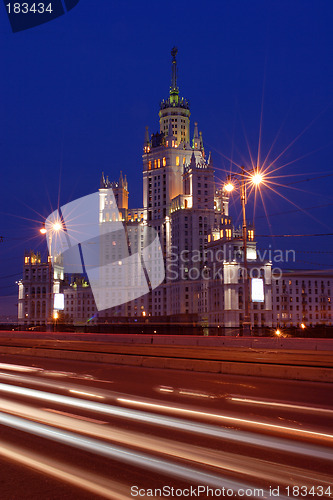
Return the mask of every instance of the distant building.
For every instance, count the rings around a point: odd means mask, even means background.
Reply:
[[[328,325],[332,325],[332,303],[333,281],[333,270],[327,271],[297,270],[283,271],[281,278],[272,280],[272,290],[273,300],[272,317],[274,326],[288,327],[301,325],[310,326],[321,324]]]
[[[208,282],[207,312],[208,324],[214,326],[236,327],[243,324],[244,318],[244,308],[246,288],[245,283],[243,253],[243,244],[240,230],[230,229],[220,229],[213,233],[214,238],[207,246],[207,264],[211,278]],[[250,322],[253,327],[272,327],[272,279],[271,262],[258,260],[253,228],[249,228],[248,233],[247,258],[248,264],[249,285],[251,289],[252,278],[263,280],[263,297],[262,302],[255,302],[250,300]],[[230,219],[225,217],[226,226],[228,227]]]
[[[85,278],[81,276],[73,276],[64,284],[63,288],[65,308],[63,314],[65,323],[76,326],[89,324],[93,325],[97,323],[97,311],[95,301],[90,287]]]
[[[24,259],[23,277],[18,283],[19,290],[18,297],[18,324],[28,326],[41,326],[53,322],[53,303],[54,293],[59,293],[64,277],[60,258],[54,258],[53,268],[49,259],[47,263],[41,261],[41,256],[39,252],[25,252]]]

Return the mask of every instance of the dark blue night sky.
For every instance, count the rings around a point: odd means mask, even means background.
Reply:
[[[39,249],[46,259],[46,246],[38,230],[43,221],[57,205],[59,192],[61,204],[98,190],[102,170],[112,179],[118,179],[120,169],[128,176],[131,207],[142,206],[142,170],[141,157],[145,126],[149,125],[151,133],[158,130],[159,100],[167,97],[170,83],[171,47],[178,46],[179,92],[191,102],[191,131],[197,120],[202,131],[206,151],[212,151],[217,176],[222,182],[230,168],[230,157],[237,164],[250,165],[249,147],[256,159],[261,128],[261,162],[272,147],[268,164],[277,158],[272,167],[276,193],[267,188],[262,191],[268,217],[259,199],[255,210],[257,233],[263,235],[333,233],[333,63],[333,4],[331,0],[238,0],[158,2],[144,1],[81,0],[70,12],[46,24],[13,34],[4,7],[0,6],[1,95],[0,102],[0,130],[1,194],[0,235],[5,239],[0,244],[0,296],[17,295],[16,281],[21,277],[24,249]],[[296,268],[333,269],[333,236],[291,238],[258,238],[260,248],[295,248],[297,252]],[[241,209],[236,196],[231,204],[231,212],[237,218]],[[248,206],[249,219],[254,216],[251,199]]]

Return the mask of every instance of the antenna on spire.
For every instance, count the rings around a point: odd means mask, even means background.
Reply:
[[[171,73],[171,77],[170,98],[170,102],[175,105],[178,104],[178,98],[179,90],[177,86],[177,65],[176,56],[178,52],[178,48],[174,46],[171,51],[172,60]]]
[[[178,52],[178,51],[177,47],[173,47],[171,51],[172,61],[172,72],[171,87],[171,91],[178,91],[177,84],[177,65],[176,56]]]

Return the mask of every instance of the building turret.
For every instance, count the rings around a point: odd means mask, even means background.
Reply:
[[[120,171],[119,182],[119,186],[120,188],[124,188],[124,180],[122,175],[122,171]]]
[[[100,191],[102,198],[108,196],[106,190],[112,189],[113,194],[117,203],[117,207],[121,213],[124,218],[125,212],[128,208],[128,199],[129,195],[128,190],[128,185],[126,175],[124,179],[121,170],[120,172],[119,181],[110,182],[108,176],[107,176],[105,180],[104,173],[103,171],[100,184]]]

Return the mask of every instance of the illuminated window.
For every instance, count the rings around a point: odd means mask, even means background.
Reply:
[[[195,143],[195,147],[196,149],[198,145],[196,144],[198,143]]]
[[[211,235],[208,235],[208,244],[211,240]]]
[[[163,167],[167,166],[166,165],[166,159],[167,158],[163,157]]]
[[[231,229],[226,229],[226,237],[227,239],[231,239]]]
[[[184,156],[183,159],[183,165],[185,165],[186,158]]]
[[[254,238],[254,232],[253,230],[249,230],[248,232],[248,236],[249,240],[253,240]]]
[[[25,257],[25,264],[28,264],[29,262],[29,257]]]
[[[176,141],[172,140],[172,147],[174,147],[175,142]]]
[[[157,161],[155,158],[154,163],[154,167],[156,170],[157,166]]]
[[[150,160],[148,164],[148,169],[151,170],[152,164],[152,163]]]
[[[158,160],[158,167],[159,169],[161,165],[161,161],[159,158]]]
[[[220,230],[220,238],[223,238],[223,230]]]
[[[177,156],[176,159],[176,166],[179,166],[180,162],[179,160],[179,156]]]

